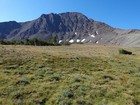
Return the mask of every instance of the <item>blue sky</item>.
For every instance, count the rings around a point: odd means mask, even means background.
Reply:
[[[86,15],[86,16],[95,20],[101,21],[106,23],[114,27],[126,29],[132,29],[132,28],[136,29],[140,29],[140,0],[0,0],[0,22],[9,21],[16,20],[14,21],[22,22],[32,20],[37,18],[42,14],[54,13],[69,12],[80,12]]]

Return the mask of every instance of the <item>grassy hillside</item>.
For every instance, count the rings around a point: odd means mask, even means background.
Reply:
[[[119,54],[120,47],[114,46],[83,45],[59,46],[50,46],[45,47],[33,46],[2,46],[1,44],[0,49],[0,105],[140,105],[140,48],[123,48],[133,52],[133,55],[127,55]]]

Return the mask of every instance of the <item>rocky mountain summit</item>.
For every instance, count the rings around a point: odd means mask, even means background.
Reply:
[[[46,40],[52,38],[53,36],[57,36],[57,39],[59,43],[63,41],[67,41],[71,43],[79,42],[86,43],[106,44],[134,46],[140,46],[140,30],[133,30],[135,29],[129,30],[125,30],[114,28],[104,23],[90,19],[84,15],[80,13],[74,12],[65,12],[67,13],[53,14],[55,13],[47,14],[43,14],[37,19],[31,21],[25,22],[20,22],[20,23],[13,21],[8,22],[4,22],[0,23],[0,39],[3,40],[20,40],[30,38],[35,38],[44,39]]]

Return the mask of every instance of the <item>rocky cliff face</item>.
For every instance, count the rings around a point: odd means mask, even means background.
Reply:
[[[39,17],[39,18],[32,21],[22,23],[18,23],[13,21],[0,23],[0,39],[13,40],[19,40],[29,38],[33,38],[35,37],[41,39],[48,39],[52,37],[53,36],[57,36],[58,40],[58,42],[65,41],[69,41],[70,43],[79,42],[87,43],[106,44],[124,45],[136,45],[140,43],[140,31],[138,30],[124,30],[113,28],[110,26],[104,23],[92,20],[80,13],[74,12],[66,12],[68,13],[52,14],[54,13],[48,14],[44,14]]]

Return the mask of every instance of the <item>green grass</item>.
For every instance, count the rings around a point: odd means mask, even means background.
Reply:
[[[140,50],[137,48],[127,48],[135,53],[135,55],[120,55],[118,51],[120,48],[112,46],[105,46],[83,45],[74,45],[70,46],[56,46],[49,47],[19,46],[0,46],[0,105],[140,105]]]

